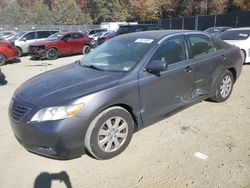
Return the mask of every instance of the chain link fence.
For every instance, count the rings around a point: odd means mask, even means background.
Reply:
[[[189,17],[174,18],[157,20],[155,21],[142,21],[138,23],[151,24],[156,24],[160,25],[165,29],[177,29],[198,30],[204,30],[210,27],[223,26],[228,26],[236,28],[239,27],[246,27],[250,26],[250,11],[246,11],[248,12],[235,12],[223,14],[211,15],[205,15]]]
[[[239,27],[245,27],[250,26],[250,11],[245,12],[235,12],[223,14],[211,15],[204,15],[189,17],[174,18],[157,20],[151,21],[139,21],[138,23],[150,24],[154,24],[161,25],[165,29],[176,29],[199,30],[204,30],[210,27],[223,26],[228,26],[236,28]],[[17,25],[13,26],[9,25],[0,25],[0,30],[10,30],[23,31],[35,29],[45,29],[43,30],[52,29],[58,29],[62,31],[83,31],[87,29],[91,29],[100,28],[100,25]]]

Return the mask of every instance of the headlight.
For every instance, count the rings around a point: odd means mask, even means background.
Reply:
[[[78,105],[62,106],[54,107],[44,108],[39,111],[32,117],[31,122],[38,122],[47,121],[58,120],[68,118],[74,116],[80,111],[83,106],[83,104],[76,104]]]

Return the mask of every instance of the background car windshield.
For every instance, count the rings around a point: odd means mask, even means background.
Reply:
[[[56,41],[60,39],[60,38],[64,35],[56,33],[48,37],[48,40],[51,41]]]
[[[232,30],[230,31],[226,31],[221,34],[220,37],[223,40],[244,40],[248,39],[250,34],[250,30]]]
[[[13,41],[17,40],[18,39],[26,33],[27,32],[20,32],[16,34],[10,39]]]
[[[135,37],[127,37],[125,38],[115,38],[112,40],[107,42],[100,46],[84,57],[82,58],[81,63],[82,66],[92,66],[101,70],[112,71],[120,71],[125,72],[129,71],[138,64],[143,57],[147,52],[153,45],[155,40],[151,39],[139,39]]]

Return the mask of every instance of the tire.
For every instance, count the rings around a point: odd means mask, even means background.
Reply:
[[[48,60],[54,60],[58,58],[58,53],[57,49],[53,48],[49,48],[47,51],[46,49],[45,56]]]
[[[247,63],[246,62],[246,54],[245,50],[241,49],[241,51],[243,55],[243,64]]]
[[[19,57],[23,56],[23,52],[21,48],[17,47],[16,47],[18,54]]]
[[[110,159],[118,155],[125,150],[132,138],[134,130],[134,121],[131,115],[128,111],[121,107],[116,106],[107,109],[102,112],[97,116],[94,119],[90,125],[85,136],[85,147],[89,153],[96,159],[103,160]]]
[[[211,99],[216,102],[223,102],[227,100],[230,96],[232,92],[234,84],[234,80],[235,82],[233,75],[231,71],[227,70],[224,74],[222,78],[216,91],[216,95],[213,97]]]
[[[84,55],[88,54],[91,50],[91,47],[88,45],[84,45],[82,49],[82,54]]]
[[[6,57],[2,54],[0,54],[0,66],[5,65],[7,60],[6,61]]]

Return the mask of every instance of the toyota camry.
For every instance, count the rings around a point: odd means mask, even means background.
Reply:
[[[242,70],[243,56],[240,49],[208,34],[196,31],[148,31],[122,35],[114,38],[100,46],[78,61],[60,68],[35,76],[21,85],[15,92],[9,106],[10,123],[16,138],[28,151],[45,156],[58,159],[69,159],[81,156],[86,153],[98,159],[109,159],[116,156],[125,150],[131,140],[133,133],[155,123],[174,112],[206,99],[210,99],[217,102],[222,102],[228,99],[231,94],[234,85]]]

